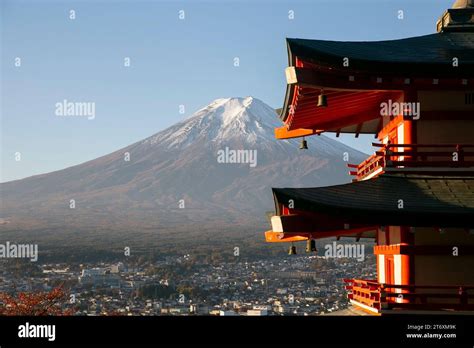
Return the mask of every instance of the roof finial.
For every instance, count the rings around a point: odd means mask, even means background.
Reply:
[[[474,31],[474,0],[456,0],[453,5],[452,8],[447,10],[437,22],[437,32],[460,31],[470,31],[470,32]]]
[[[452,7],[452,8],[457,9],[470,8],[474,8],[474,0],[456,0]]]

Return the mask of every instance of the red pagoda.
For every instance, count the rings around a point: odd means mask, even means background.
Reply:
[[[267,242],[290,242],[307,241],[309,250],[314,249],[314,239],[334,237],[372,238],[375,242],[374,251],[377,267],[377,279],[345,279],[349,300],[357,308],[376,315],[428,311],[432,313],[443,311],[468,312],[474,310],[474,0],[459,0],[437,21],[437,34],[398,40],[371,42],[344,42],[296,39],[287,39],[289,66],[286,70],[287,90],[280,117],[285,125],[275,130],[276,139],[284,139],[317,135],[324,132],[360,134],[373,134],[378,141],[372,144],[377,150],[361,164],[348,164],[353,183],[326,187],[304,188],[273,188],[276,213],[271,218],[272,229],[265,234]],[[307,147],[303,139],[302,148]]]

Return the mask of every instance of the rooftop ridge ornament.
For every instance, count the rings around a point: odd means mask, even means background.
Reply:
[[[446,10],[445,12],[437,22],[437,33],[453,31],[464,32],[474,32],[474,0],[456,0],[451,9]]]
[[[474,0],[456,0],[452,7],[454,9],[455,9],[474,8]]]

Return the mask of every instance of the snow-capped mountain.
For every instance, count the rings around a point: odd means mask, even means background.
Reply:
[[[299,140],[278,141],[274,137],[274,128],[282,125],[273,108],[254,97],[218,99],[196,112],[190,117],[145,139],[103,157],[63,170],[6,183],[0,185],[3,202],[0,218],[7,222],[1,228],[41,228],[69,226],[92,228],[99,228],[103,225],[152,229],[158,226],[190,223],[206,220],[212,223],[212,217],[219,216],[221,220],[246,217],[258,217],[273,208],[271,187],[283,187],[322,186],[350,181],[343,153],[349,153],[350,163],[358,163],[364,159],[365,155],[323,135],[307,138],[309,150],[299,150]],[[240,163],[232,159],[232,151],[243,151]],[[255,155],[254,167],[245,159],[247,155]],[[218,158],[225,153],[224,160]],[[74,208],[70,207],[74,199]]]
[[[251,145],[268,141],[274,142],[273,129],[281,125],[273,109],[261,101],[251,97],[244,98],[227,98],[217,99],[207,106],[199,110],[186,120],[175,125],[144,141],[151,144],[158,143],[169,148],[183,148],[193,144],[196,140],[201,139],[212,142],[224,142],[239,139]]]

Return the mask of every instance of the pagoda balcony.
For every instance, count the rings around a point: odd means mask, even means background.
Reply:
[[[405,285],[383,284],[379,283],[375,280],[349,279],[343,279],[346,284],[345,288],[349,291],[348,297],[351,303],[357,307],[374,314],[386,313],[392,310],[436,310],[440,311],[453,310],[457,310],[474,311],[474,286],[450,285]]]
[[[449,174],[447,175],[467,173],[474,174],[474,144],[383,144],[373,143],[372,146],[380,148],[374,154],[358,165],[352,164],[348,164],[349,168],[353,169],[348,172],[355,177],[352,181],[360,181],[370,179],[384,173],[402,172],[422,174],[426,173]]]

